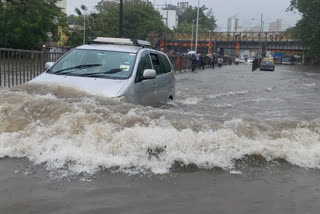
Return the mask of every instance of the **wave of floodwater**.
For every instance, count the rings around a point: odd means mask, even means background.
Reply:
[[[320,120],[305,121],[271,120],[258,121],[237,119],[225,120],[211,120],[205,116],[181,111],[177,108],[159,109],[128,104],[109,99],[90,96],[82,92],[71,89],[51,86],[29,85],[9,90],[0,90],[0,158],[27,158],[35,164],[43,164],[50,170],[65,169],[72,174],[86,173],[93,174],[99,171],[108,169],[126,172],[151,172],[157,174],[169,173],[177,164],[183,167],[192,165],[202,169],[211,169],[217,167],[232,171],[236,161],[248,156],[261,156],[268,160],[282,159],[294,165],[309,168],[320,168]],[[237,96],[236,92],[228,95]],[[248,93],[245,91],[237,94]]]

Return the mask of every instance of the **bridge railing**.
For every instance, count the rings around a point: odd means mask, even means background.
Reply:
[[[49,61],[53,62],[57,61],[60,57],[64,55],[64,53],[57,52],[37,51],[26,50],[14,49],[0,48],[0,87],[12,87],[23,84],[29,81],[37,76],[43,72],[44,70],[45,63]]]
[[[202,41],[249,41],[247,42],[254,41],[259,41],[260,37],[262,41],[272,42],[281,42],[296,41],[293,37],[293,36],[286,32],[263,32],[260,36],[260,32],[212,32],[209,36],[209,32],[205,32],[207,33],[199,33],[199,40]],[[186,41],[189,40],[191,44],[192,37],[192,33],[178,33],[174,32],[172,33],[167,33],[163,35],[160,39],[163,40],[182,40]]]

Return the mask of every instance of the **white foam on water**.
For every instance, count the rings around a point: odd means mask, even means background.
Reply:
[[[230,172],[230,174],[238,175],[241,175],[243,173],[240,171],[236,170],[232,170],[228,172]]]
[[[195,105],[203,101],[203,99],[201,98],[194,97],[190,97],[182,100],[176,100],[176,102],[189,105]]]
[[[52,99],[56,99],[58,98],[54,95],[50,93],[44,95],[36,94],[34,95],[39,98]]]
[[[218,108],[230,108],[234,107],[234,104],[216,104],[218,105],[214,105],[211,107]]]
[[[249,93],[249,91],[245,90],[241,91],[232,91],[224,93],[218,94],[214,94],[209,96],[210,99],[220,98],[223,97],[228,96],[226,97],[232,96],[243,95]]]
[[[235,119],[218,123],[213,128],[199,129],[192,126],[192,122],[186,124],[183,113],[156,109],[119,103],[113,103],[107,100],[101,101],[84,98],[81,100],[69,102],[69,98],[61,99],[49,99],[22,92],[10,92],[8,93],[0,93],[0,158],[10,157],[15,158],[26,158],[37,164],[45,164],[49,170],[66,170],[71,174],[78,174],[82,173],[93,174],[102,170],[109,169],[127,173],[150,172],[157,174],[169,173],[178,162],[183,166],[194,165],[203,169],[222,168],[237,174],[234,170],[235,161],[250,155],[259,155],[268,160],[283,159],[294,165],[309,168],[320,168],[320,121],[316,120],[290,124],[275,122],[252,122]],[[196,117],[200,122],[209,127],[212,122]],[[173,113],[181,116],[171,120],[169,114]]]
[[[308,87],[312,87],[316,86],[316,83],[311,83],[313,84],[303,84]]]

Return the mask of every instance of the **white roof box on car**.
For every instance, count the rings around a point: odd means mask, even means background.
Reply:
[[[91,43],[96,44],[109,44],[124,45],[137,46],[141,47],[145,47],[152,48],[152,45],[148,41],[132,39],[122,38],[118,38],[102,37],[98,37],[94,39],[93,39]]]

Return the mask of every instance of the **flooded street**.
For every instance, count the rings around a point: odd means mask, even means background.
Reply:
[[[202,71],[177,74],[176,100],[160,108],[137,106],[108,99],[89,95],[79,91],[53,86],[28,85],[10,89],[0,89],[0,213],[203,213],[318,213],[320,196],[320,70],[316,67],[290,66],[277,66],[275,72],[252,72],[249,65],[234,65]]]

